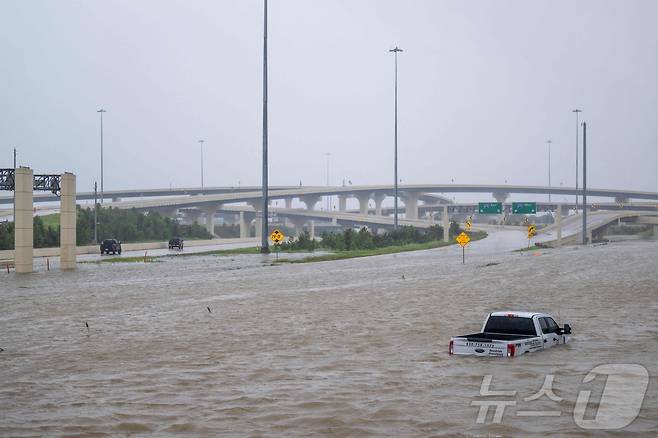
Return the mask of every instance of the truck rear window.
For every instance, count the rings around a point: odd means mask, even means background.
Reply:
[[[536,332],[534,324],[531,318],[500,316],[490,316],[487,322],[484,332],[501,333],[525,335],[536,335]]]

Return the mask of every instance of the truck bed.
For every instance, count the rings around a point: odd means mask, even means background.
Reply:
[[[509,341],[522,340],[535,337],[537,336],[529,335],[510,334],[498,333],[483,332],[481,333],[471,334],[458,337],[465,338],[469,341],[474,342],[491,342],[495,340],[502,341]]]

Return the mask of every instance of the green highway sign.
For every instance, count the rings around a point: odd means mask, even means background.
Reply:
[[[480,202],[478,205],[478,214],[500,214],[503,210],[501,202]]]
[[[536,206],[536,202],[513,202],[512,207],[512,214],[536,214],[537,210]]]

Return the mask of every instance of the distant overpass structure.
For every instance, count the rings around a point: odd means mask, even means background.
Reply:
[[[298,224],[302,221],[329,221],[339,224],[361,224],[376,227],[392,226],[392,209],[383,205],[385,199],[394,196],[394,185],[350,185],[337,187],[327,186],[282,186],[272,187],[269,192],[270,203],[284,200],[284,207],[272,206],[272,210],[288,217]],[[200,222],[202,215],[208,232],[214,233],[215,214],[232,212],[240,216],[238,221],[245,234],[247,227],[246,221],[261,220],[258,213],[262,208],[262,195],[259,187],[216,187],[212,188],[184,188],[174,189],[122,190],[105,192],[106,198],[114,200],[103,205],[123,209],[135,209],[143,211],[157,211],[166,216],[175,217],[182,211],[189,222]],[[569,196],[582,195],[584,190],[567,187],[527,186],[522,185],[426,184],[399,185],[399,195],[402,205],[399,212],[404,215],[402,223],[422,227],[430,226],[433,222],[427,219],[428,214],[441,213],[441,223],[445,224],[451,213],[477,213],[477,203],[457,204],[444,194],[465,193],[478,193],[487,194],[503,204],[511,194],[541,195],[546,194]],[[616,210],[641,210],[650,213],[658,210],[658,192],[593,188],[586,191],[590,198],[611,198],[608,202],[596,202],[597,209]],[[559,208],[563,214],[576,207],[571,203],[553,203],[537,202],[538,211],[554,211]],[[338,197],[338,204],[333,211],[317,211],[316,206],[327,196]],[[35,202],[51,202],[57,200],[56,196],[34,195]],[[358,201],[358,209],[351,212],[347,210],[347,200],[351,198]],[[78,193],[77,200],[94,200],[94,192]],[[299,200],[306,208],[293,208],[293,200]],[[0,203],[12,203],[12,197],[2,197]],[[511,205],[505,204],[505,212],[510,213]],[[587,205],[592,210],[592,202]]]

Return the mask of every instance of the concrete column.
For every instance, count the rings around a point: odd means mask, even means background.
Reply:
[[[255,238],[256,236],[258,242],[262,241],[261,240],[262,232],[262,216],[260,217],[257,215],[255,219]]]
[[[504,203],[509,197],[509,193],[501,192],[495,192],[491,194],[497,202],[499,202]]]
[[[658,238],[658,225],[654,225],[653,228],[653,236],[654,238]]]
[[[21,167],[16,169],[15,180],[15,245],[15,253],[14,260],[16,273],[33,273],[33,169]]]
[[[239,222],[240,238],[243,239],[248,237],[249,233],[249,228],[247,223],[245,220],[245,216],[244,212],[241,211],[239,214]]]
[[[402,196],[402,200],[405,206],[405,215],[406,219],[418,219],[418,203],[419,193],[407,193]]]
[[[292,207],[292,198],[286,198],[285,201],[285,208],[287,209],[291,209]]]
[[[368,214],[368,205],[370,198],[370,194],[358,194],[356,196],[359,202],[359,210],[362,215]]]
[[[560,247],[562,246],[562,205],[558,203],[557,208],[556,218],[557,224],[557,246]]]
[[[312,220],[310,222],[310,232],[309,230],[310,237],[311,239],[315,239],[315,222],[316,221]]]
[[[450,241],[449,240],[449,225],[450,227],[448,212],[448,206],[444,204],[443,209],[442,215],[442,219],[443,235],[444,233],[443,240],[446,242]]]
[[[203,209],[205,215],[206,221],[206,228],[209,233],[214,236],[214,217],[216,212],[220,206],[218,203],[214,205],[204,206]]]
[[[63,270],[71,270],[76,268],[76,219],[77,215],[76,206],[76,176],[71,173],[63,173],[61,179],[60,234],[60,268]]]
[[[311,211],[314,210],[315,206],[320,200],[320,196],[312,195],[306,195],[308,196],[303,196],[299,199],[306,205],[307,210]]]
[[[375,215],[380,216],[382,215],[382,203],[383,201],[386,197],[386,195],[382,193],[378,193],[374,195],[375,207]]]
[[[339,195],[338,197],[339,201],[339,210],[340,212],[344,212],[346,211],[346,207],[347,197],[343,195]]]

